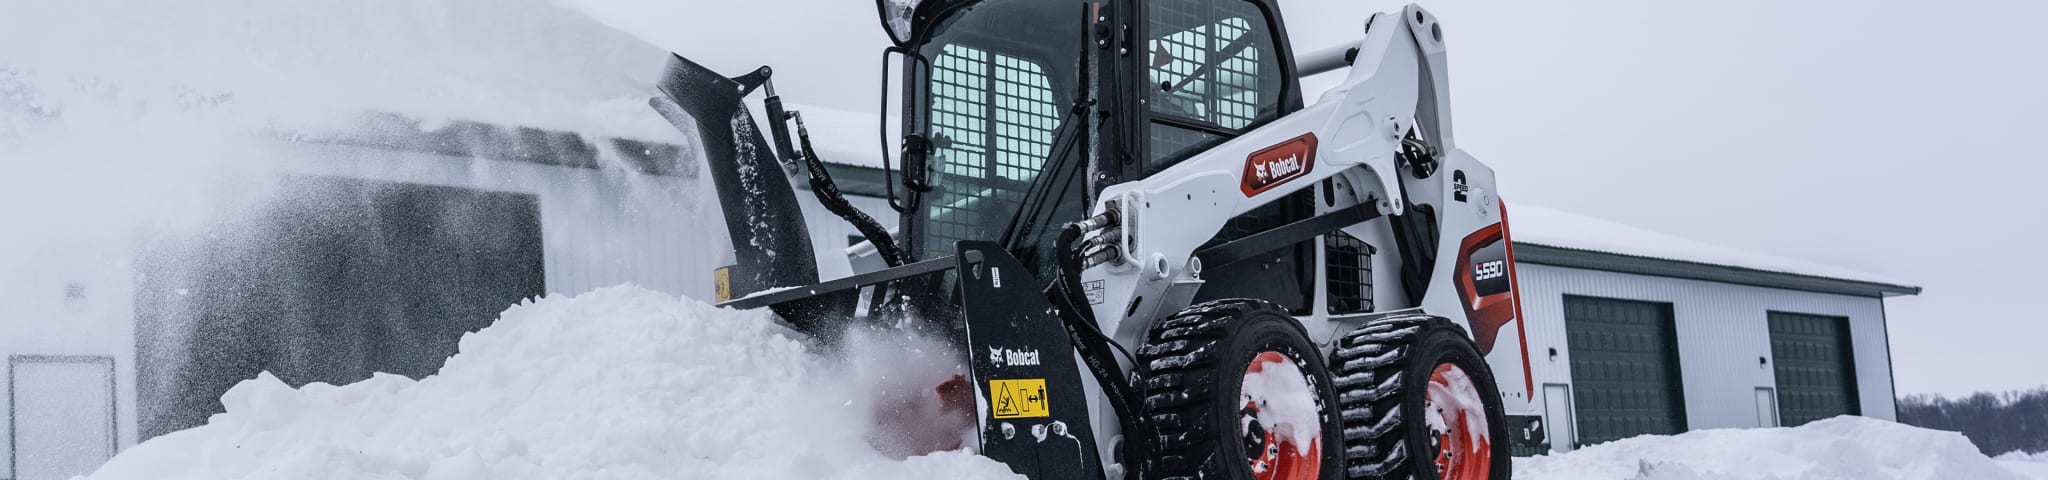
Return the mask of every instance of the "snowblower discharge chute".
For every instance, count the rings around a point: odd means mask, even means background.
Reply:
[[[1032,479],[1156,478],[1485,480],[1509,478],[1509,448],[1547,442],[1533,411],[1506,211],[1490,168],[1456,147],[1451,130],[1443,27],[1416,5],[1364,19],[1358,41],[1299,55],[1292,51],[1273,0],[877,0],[881,21],[893,44],[884,51],[883,113],[897,114],[901,136],[881,153],[886,200],[901,220],[890,229],[844,199],[797,112],[785,109],[767,66],[733,78],[673,55],[651,105],[672,124],[698,137],[734,244],[736,263],[716,272],[722,306],[768,309],[790,327],[832,346],[854,325],[905,327],[956,346],[967,375],[932,390],[960,405],[946,410],[974,415],[970,447]],[[850,276],[821,280],[806,222],[847,221],[866,241],[849,252]],[[1341,74],[1343,81],[1311,106],[1304,101],[1300,77]],[[746,100],[759,90],[763,116],[758,124]],[[838,218],[804,218],[808,201]]]

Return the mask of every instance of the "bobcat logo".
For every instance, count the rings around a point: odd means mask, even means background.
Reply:
[[[1249,155],[1241,176],[1241,190],[1248,198],[1293,180],[1304,177],[1313,167],[1318,141],[1313,133],[1308,133],[1265,148]]]
[[[987,347],[989,351],[991,364],[995,367],[1000,368],[1007,366],[1041,366],[1040,356],[1038,350],[1009,349],[1001,347]]]

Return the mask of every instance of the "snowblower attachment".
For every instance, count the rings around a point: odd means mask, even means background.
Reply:
[[[775,151],[755,126],[742,98],[766,82],[767,68],[745,76],[728,78],[679,56],[672,56],[659,87],[664,94],[649,103],[677,128],[698,133],[739,262],[727,271],[731,299],[719,305],[744,309],[767,307],[797,329],[830,342],[852,321],[886,322],[917,312],[926,322],[940,324],[967,354],[980,452],[1033,479],[1093,479],[1101,469],[1088,412],[1087,395],[1068,330],[1029,269],[996,242],[960,241],[954,256],[923,260],[820,283],[801,210]],[[929,290],[940,275],[952,275],[958,304],[915,298],[913,307],[879,300],[858,311],[861,292],[899,292],[906,289]],[[784,159],[812,156],[791,151],[779,117],[770,126]],[[780,116],[780,103],[768,88],[770,117]],[[830,188],[829,177],[813,175],[813,189]],[[871,299],[904,297],[876,294]]]
[[[671,56],[658,87],[664,95],[650,99],[650,105],[675,127],[685,132],[694,131],[704,150],[705,162],[720,199],[724,219],[738,263],[722,272],[721,288],[735,298],[770,288],[813,284],[819,280],[805,218],[774,151],[763,137],[742,99],[765,82],[769,72],[765,68],[741,77],[728,78],[675,54]],[[850,294],[817,298],[773,307],[775,312],[800,329],[807,329],[823,321],[820,317],[852,308],[854,298]]]

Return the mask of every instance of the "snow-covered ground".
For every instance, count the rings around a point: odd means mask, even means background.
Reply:
[[[1702,430],[1674,436],[1645,436],[1584,448],[1571,453],[1516,460],[1516,478],[1522,480],[1931,480],[1960,479],[2035,480],[2048,478],[2048,456],[1987,458],[1958,433],[1937,431],[1859,417],[1837,417],[1794,428]]]
[[[92,480],[374,478],[438,480],[726,478],[779,479],[1013,478],[1001,464],[960,451],[896,460],[869,447],[871,400],[931,378],[868,382],[904,364],[942,365],[908,372],[912,377],[946,375],[945,351],[913,339],[875,336],[839,354],[819,354],[771,324],[765,313],[726,310],[628,285],[568,297],[552,297],[514,306],[492,327],[463,337],[460,351],[437,375],[417,381],[388,375],[345,386],[317,384],[294,390],[268,375],[239,384],[222,399],[228,410],[204,426],[152,439],[121,454],[92,476]],[[1797,428],[1698,431],[1681,435],[1642,437],[1516,462],[1516,477],[1525,480],[2048,479],[2048,455],[1986,458],[1959,435],[1843,416]]]
[[[1996,457],[1996,461],[2026,478],[2033,479],[2048,479],[2048,451],[2029,454],[2014,452]]]

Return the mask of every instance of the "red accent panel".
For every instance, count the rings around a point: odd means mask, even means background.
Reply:
[[[1245,196],[1250,197],[1292,180],[1305,176],[1314,166],[1318,140],[1314,133],[1308,133],[1252,153],[1248,157],[1241,178],[1241,190]]]
[[[1458,259],[1458,269],[1455,282],[1480,353],[1487,354],[1493,349],[1499,329],[1516,318],[1514,292],[1511,278],[1509,290],[1482,296],[1477,289],[1476,271],[1482,267],[1473,263],[1473,255],[1482,249],[1506,241],[1502,224],[1495,224],[1481,229],[1465,238],[1462,242]],[[1488,269],[1506,269],[1507,265],[1488,265]],[[1506,271],[1492,270],[1494,275],[1509,275]],[[1507,263],[1504,257],[1501,263]]]
[[[1509,234],[1505,201],[1498,201],[1502,219],[1499,223],[1482,228],[1463,239],[1459,250],[1458,263],[1454,284],[1457,289],[1476,343],[1481,354],[1489,354],[1495,345],[1500,331],[1507,323],[1515,322],[1517,339],[1521,348],[1526,394],[1533,396],[1533,377],[1530,364],[1525,323],[1516,321],[1523,318],[1511,238]],[[1500,248],[1498,260],[1486,257],[1481,264],[1474,264],[1474,255]],[[1505,275],[1506,287],[1494,284],[1481,291],[1481,281],[1498,282],[1501,275]],[[1481,274],[1489,276],[1484,279],[1477,278]]]
[[[1519,279],[1517,271],[1511,231],[1507,208],[1503,198],[1498,203],[1501,214],[1501,223],[1503,238],[1506,243],[1506,254],[1511,284],[1511,290],[1514,296],[1514,316],[1518,319],[1525,319],[1519,296]],[[1522,353],[1522,364],[1524,372],[1526,395],[1533,400],[1533,376],[1526,332],[1526,321],[1521,321],[1516,324]]]

